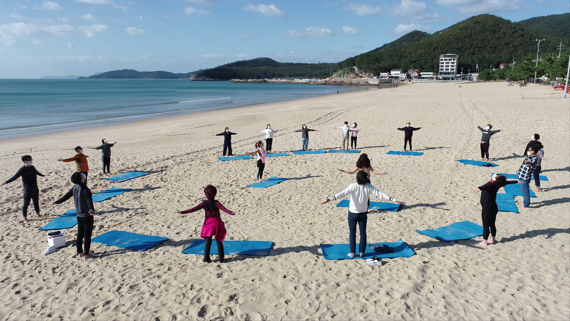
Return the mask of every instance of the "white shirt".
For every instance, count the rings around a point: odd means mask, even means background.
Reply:
[[[342,129],[343,131],[343,137],[347,137],[349,136],[349,132],[351,129],[351,127],[347,125],[346,125],[342,127],[338,127],[338,129]]]
[[[376,197],[390,201],[396,201],[395,199],[389,196],[377,189],[372,185],[368,183],[364,185],[360,185],[357,183],[351,183],[346,189],[332,197],[328,200],[335,200],[339,198],[343,198],[348,195],[350,195],[350,202],[349,211],[353,213],[364,213],[368,212],[368,202],[371,193],[376,196]]]
[[[272,139],[273,137],[273,133],[277,132],[276,131],[270,128],[267,129],[262,131],[260,131],[260,133],[265,134],[265,138],[268,139]]]

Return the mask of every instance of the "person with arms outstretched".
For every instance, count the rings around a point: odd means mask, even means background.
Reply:
[[[223,152],[223,156],[226,156],[226,151],[228,155],[228,156],[232,156],[231,136],[233,135],[237,135],[237,133],[230,132],[229,127],[226,127],[224,132],[218,134],[214,134],[214,136],[224,136]]]
[[[496,130],[492,131],[492,126],[491,124],[487,124],[486,128],[484,129],[479,126],[478,125],[478,129],[482,132],[481,145],[480,143],[481,155],[481,160],[484,161],[489,161],[489,154],[490,140],[491,136],[495,134],[504,131],[502,130]]]
[[[303,124],[301,129],[293,132],[302,132],[302,150],[304,151],[308,150],[309,138],[309,132],[312,131],[318,131],[313,129],[308,129],[306,125],[304,124]]]
[[[359,157],[356,163],[356,168],[351,171],[347,171],[342,169],[337,169],[340,171],[344,173],[351,174],[353,174],[359,171],[363,171],[367,173],[368,181],[369,184],[370,182],[370,174],[372,173],[376,175],[385,175],[389,173],[385,172],[378,172],[373,169],[371,165],[371,161],[366,153],[362,153]]]
[[[266,146],[266,148],[267,152],[271,152],[272,148],[273,134],[279,131],[277,130],[272,129],[270,124],[267,124],[267,126],[265,130],[259,132],[262,134],[265,134]]]
[[[249,155],[254,155],[254,153],[257,157],[257,165],[256,182],[258,183],[263,181],[263,173],[265,166],[266,156],[267,152],[263,149],[264,146],[262,141],[258,141],[255,145],[256,151],[249,153],[246,154]]]
[[[70,162],[74,161],[76,165],[76,172],[78,172],[84,174],[87,179],[89,169],[88,162],[87,158],[90,157],[83,154],[83,150],[81,146],[78,146],[74,149],[76,153],[73,157],[66,159],[62,159],[60,158],[56,160],[64,162]]]
[[[215,200],[215,197],[217,193],[217,189],[213,185],[208,185],[203,189],[207,200],[203,201],[195,207],[184,211],[178,211],[177,214],[185,214],[195,212],[201,209],[205,209],[205,218],[200,235],[205,241],[204,257],[203,261],[207,263],[211,263],[210,254],[210,250],[212,242],[212,238],[215,238],[217,244],[219,261],[220,263],[224,263],[224,248],[222,243],[225,238],[227,232],[226,231],[224,223],[221,218],[220,211],[221,210],[230,215],[241,215],[225,208],[219,201]]]
[[[31,201],[33,201],[34,209],[38,217],[41,217],[39,201],[39,189],[37,183],[37,175],[42,177],[46,176],[41,173],[32,165],[33,161],[32,156],[28,155],[25,155],[21,157],[24,166],[19,169],[13,177],[4,182],[0,183],[0,186],[10,183],[21,177],[23,185],[23,196],[24,200],[22,209],[23,219],[22,223],[28,223],[27,214],[27,210]]]
[[[112,143],[108,143],[107,139],[103,138],[102,141],[102,145],[101,145],[97,147],[89,147],[87,148],[92,149],[101,150],[102,152],[103,176],[104,175],[109,175],[110,177],[110,165],[111,153],[111,149],[117,142]]]
[[[340,127],[336,128],[338,127],[331,126],[331,128],[336,129],[341,129],[342,131],[342,150],[345,150],[349,148],[349,141],[350,133],[352,130],[347,121],[345,121],[344,124],[344,126]]]
[[[96,215],[94,208],[91,191],[86,184],[87,178],[85,174],[77,172],[71,176],[71,181],[75,184],[68,193],[59,199],[52,203],[52,205],[60,204],[73,197],[76,209],[77,215],[78,229],[76,245],[78,257],[82,257],[86,259],[94,258],[94,254],[90,252],[90,247],[92,234],[94,223],[94,215]]]
[[[409,142],[410,150],[411,151],[413,151],[412,144],[412,140],[413,132],[417,130],[421,129],[421,127],[416,128],[411,126],[410,122],[406,122],[406,127],[400,128],[397,129],[405,132],[405,139],[404,148],[404,152],[407,151],[407,145]]]
[[[367,223],[368,205],[369,199],[371,194],[377,196],[376,197],[400,204],[405,204],[405,203],[397,200],[376,189],[373,185],[369,183],[368,174],[363,171],[358,171],[356,179],[357,182],[349,185],[346,189],[332,197],[321,203],[322,204],[350,195],[350,202],[348,214],[348,219],[350,235],[350,252],[346,255],[351,258],[355,257],[356,249],[356,225],[359,224],[360,236],[360,240],[359,247],[360,257],[363,257],[366,249],[367,243],[366,227]]]
[[[483,240],[477,245],[485,247],[489,244],[496,244],[496,228],[495,223],[498,211],[498,207],[496,203],[496,196],[498,191],[503,187],[510,184],[517,184],[519,181],[507,181],[505,176],[498,174],[494,174],[490,181],[474,190],[475,193],[481,193],[480,203],[482,207],[483,238]],[[488,243],[489,233],[489,229],[491,229],[491,241]]]

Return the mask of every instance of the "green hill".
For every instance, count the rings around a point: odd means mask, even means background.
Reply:
[[[372,50],[372,52],[380,51],[384,51],[397,47],[408,44],[417,42],[429,36],[430,36],[430,34],[422,31],[414,30],[392,42],[385,44],[382,46]]]
[[[459,65],[463,67],[465,74],[469,69],[475,71],[477,63],[481,69],[491,65],[496,66],[503,62],[507,62],[536,53],[536,39],[544,38],[547,40],[541,43],[541,53],[556,52],[556,46],[562,41],[565,46],[570,45],[570,40],[542,34],[538,32],[527,28],[520,24],[509,21],[493,15],[479,15],[460,22],[448,28],[435,33],[416,42],[385,50],[372,51],[350,58],[338,63],[337,69],[341,70],[355,65],[360,70],[377,75],[381,72],[385,72],[391,69],[401,69],[418,68],[423,71],[438,72],[439,55],[448,53],[459,54]]]
[[[178,79],[189,78],[197,72],[183,73],[174,73],[163,71],[144,72],[140,72],[135,70],[127,69],[118,70],[106,72],[88,77],[86,78],[91,79]]]
[[[566,13],[564,14],[552,15],[532,18],[520,21],[518,23],[528,28],[536,31],[543,34],[560,37],[563,38],[570,39],[570,13]]]
[[[202,77],[220,80],[241,79],[285,78],[327,78],[336,67],[336,63],[320,63],[316,64],[298,63],[281,63],[269,58],[257,58],[250,60],[238,61],[214,68],[201,71],[196,74],[196,77]]]

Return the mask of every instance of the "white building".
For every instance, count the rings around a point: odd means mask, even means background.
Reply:
[[[394,69],[392,70],[391,71],[391,76],[394,76],[399,77],[402,71],[401,69]]]
[[[455,80],[458,68],[458,55],[454,54],[440,54],[439,69],[438,78],[442,80]]]

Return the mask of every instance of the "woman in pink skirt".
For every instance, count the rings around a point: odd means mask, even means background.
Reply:
[[[219,202],[215,198],[217,190],[213,185],[207,185],[204,190],[207,200],[202,202],[195,207],[184,211],[180,211],[175,213],[185,214],[194,212],[204,208],[205,212],[205,219],[200,236],[206,241],[204,252],[204,257],[203,261],[207,263],[211,263],[210,254],[210,250],[212,242],[212,238],[216,239],[218,250],[218,254],[220,263],[224,263],[224,254],[223,241],[226,235],[225,225],[220,216],[220,209],[230,215],[240,214],[227,209]]]

